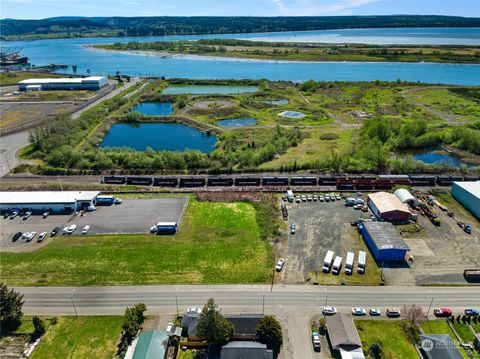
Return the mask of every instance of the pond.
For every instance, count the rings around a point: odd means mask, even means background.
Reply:
[[[222,127],[228,127],[233,128],[251,126],[255,125],[257,123],[256,119],[252,118],[233,118],[231,119],[226,119],[218,121],[217,124],[218,125]]]
[[[243,86],[205,85],[179,86],[174,85],[168,87],[161,92],[164,94],[170,94],[174,95],[181,94],[234,94],[255,92],[259,91],[258,86]]]
[[[132,108],[131,112],[137,112],[142,115],[149,116],[165,116],[173,114],[173,104],[170,102],[143,102],[138,104]]]
[[[268,99],[264,101],[265,104],[276,105],[286,105],[290,102],[286,99],[280,99],[276,100]]]
[[[207,134],[202,131],[183,124],[175,123],[145,123],[140,125],[124,124],[114,124],[108,132],[100,146],[101,148],[114,147],[128,147],[140,151],[145,151],[147,147],[160,151],[174,151],[181,152],[187,150],[197,150],[204,153],[212,152],[215,148],[217,141],[217,137],[213,135]]]
[[[289,118],[293,118],[297,119],[304,118],[306,115],[303,113],[296,111],[284,111],[280,113],[279,112],[279,116]]]
[[[428,164],[437,165],[446,164],[458,168],[464,165],[469,168],[473,168],[477,166],[477,165],[471,163],[467,163],[462,161],[458,158],[444,151],[439,150],[432,151],[414,154],[413,157],[414,159],[422,162]]]

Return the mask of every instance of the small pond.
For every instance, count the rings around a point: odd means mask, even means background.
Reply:
[[[181,152],[187,150],[197,150],[206,153],[214,151],[217,141],[217,137],[183,124],[175,123],[145,123],[141,124],[114,124],[110,129],[100,146],[101,148],[112,147],[129,147],[139,151],[143,151],[150,146],[153,150],[164,151],[174,151]]]
[[[182,86],[178,86],[174,85],[168,87],[161,92],[164,94],[170,94],[174,95],[181,94],[234,94],[256,92],[259,90],[257,86],[234,86],[212,85],[202,85]]]
[[[230,119],[226,119],[218,121],[217,124],[218,125],[222,127],[231,127],[229,128],[243,127],[256,125],[257,121],[253,118],[234,118]]]
[[[458,158],[453,155],[448,153],[444,151],[437,151],[432,151],[413,154],[413,159],[429,164],[437,165],[444,164],[459,168],[461,165],[465,165],[470,168],[476,167],[477,165],[471,163],[467,163],[462,161]]]
[[[286,105],[290,102],[286,99],[280,99],[276,100],[268,99],[264,101],[265,104],[276,105]]]
[[[293,118],[297,119],[304,118],[306,115],[303,113],[296,111],[284,111],[280,113],[279,112],[279,116],[289,118]]]
[[[132,108],[131,112],[137,112],[142,115],[149,116],[165,116],[173,114],[173,104],[170,102],[143,102],[138,104]]]

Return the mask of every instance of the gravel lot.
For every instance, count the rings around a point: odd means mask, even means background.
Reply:
[[[52,239],[48,238],[41,243],[37,243],[38,235],[44,231],[50,232],[56,226],[64,227],[71,224],[76,224],[79,228],[71,235],[81,235],[81,229],[86,225],[90,226],[89,234],[122,233],[148,233],[150,227],[158,222],[177,222],[180,226],[188,201],[188,197],[173,197],[171,198],[133,199],[124,199],[122,205],[102,206],[97,206],[97,211],[84,213],[83,217],[79,214],[65,215],[52,215],[43,220],[41,215],[32,216],[26,220],[16,216],[13,220],[1,218],[1,232],[0,249],[11,251],[30,251],[35,250],[45,245]],[[24,232],[37,231],[37,236],[32,242],[28,243],[20,239],[12,244],[11,238],[17,231]]]

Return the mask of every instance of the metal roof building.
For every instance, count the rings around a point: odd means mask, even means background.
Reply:
[[[326,321],[327,331],[330,342],[333,349],[339,351],[342,358],[357,359],[365,359],[362,348],[362,344],[357,331],[352,317],[341,313],[338,313],[331,316],[325,316]]]
[[[2,212],[20,209],[30,210],[34,212],[44,212],[48,210],[52,213],[69,213],[93,205],[96,198],[100,193],[99,191],[33,191],[31,192],[0,192],[0,209]]]
[[[458,348],[456,343],[452,339],[452,337],[448,334],[423,334],[420,335],[422,352],[425,358],[430,359],[462,359],[463,357]]]
[[[473,181],[471,182],[454,182],[452,186],[451,191],[452,196],[473,214],[476,218],[480,220],[480,181]]]
[[[414,207],[418,205],[418,201],[416,199],[407,189],[401,188],[394,192],[395,196],[397,196],[402,203],[407,204],[411,207]]]
[[[18,82],[19,90],[24,91],[28,90],[32,86],[41,86],[41,90],[98,90],[108,84],[108,79],[103,76],[89,76],[91,77],[79,78],[81,77],[73,78],[48,78],[28,79]]]
[[[264,344],[253,341],[232,341],[222,347],[221,352],[220,359],[273,359],[273,350],[268,350],[266,345]]]
[[[406,252],[410,250],[408,246],[398,232],[391,223],[374,221],[364,221],[359,227],[363,237],[373,256],[377,262],[388,261],[401,261],[405,260]]]
[[[411,214],[408,209],[396,195],[390,193],[384,192],[378,192],[376,193],[372,193],[368,195],[368,199],[367,201],[368,205],[375,216],[386,221],[402,223],[410,221]]]
[[[142,332],[139,337],[132,359],[163,359],[167,357],[167,352],[169,336],[166,332],[158,330],[151,330],[153,331]]]

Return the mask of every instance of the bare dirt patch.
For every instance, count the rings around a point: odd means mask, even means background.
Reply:
[[[211,100],[209,101],[199,101],[194,103],[192,107],[199,109],[214,109],[230,107],[234,106],[234,105],[231,101],[221,100]]]

